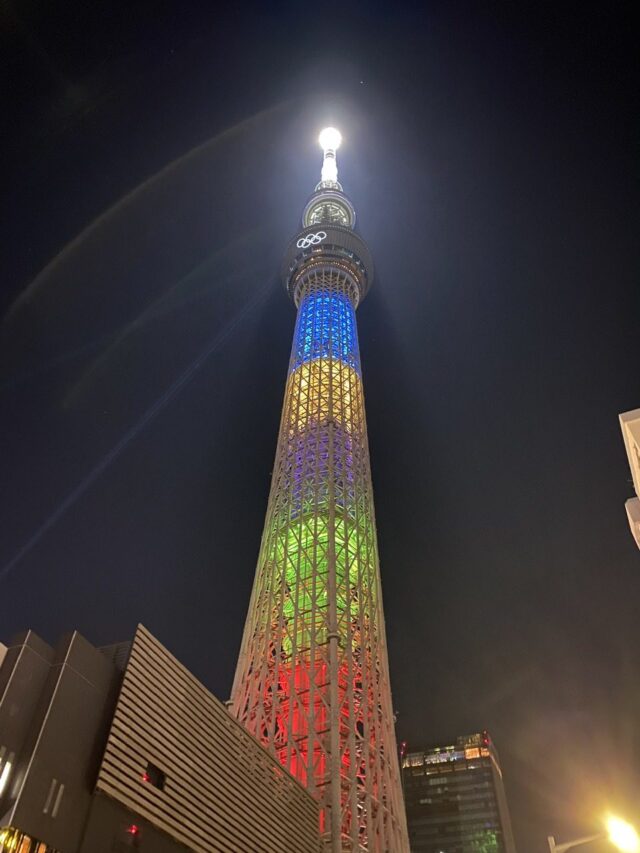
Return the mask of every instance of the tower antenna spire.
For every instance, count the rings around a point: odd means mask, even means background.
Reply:
[[[342,142],[342,137],[340,131],[333,127],[326,127],[320,133],[318,139],[320,146],[323,150],[323,161],[320,180],[317,185],[303,212],[303,227],[322,225],[338,225],[346,228],[353,229],[356,221],[356,212],[338,180],[336,153]]]
[[[321,173],[321,181],[319,187],[335,188],[340,186],[338,182],[338,176],[336,152],[340,145],[342,140],[339,130],[333,127],[326,127],[321,132],[319,136],[319,143],[324,152],[323,163]]]

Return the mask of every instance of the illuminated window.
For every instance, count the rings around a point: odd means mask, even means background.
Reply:
[[[308,225],[317,224],[336,224],[349,227],[350,223],[350,217],[348,211],[341,204],[334,202],[324,202],[312,208],[308,215]]]
[[[12,827],[6,827],[0,830],[0,853],[58,853],[55,849],[49,846],[45,843],[31,837]]]

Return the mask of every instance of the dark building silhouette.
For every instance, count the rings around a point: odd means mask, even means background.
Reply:
[[[0,666],[0,853],[114,853],[135,849],[155,853],[177,853],[181,851],[266,851],[318,853],[318,805],[303,787],[231,716],[225,707],[141,625],[132,642],[97,650],[76,632],[64,638],[54,650],[31,631],[17,637],[7,649]]]
[[[488,733],[458,737],[454,745],[433,747],[405,753],[402,760],[403,782],[411,849],[412,853],[516,853],[498,755]]]

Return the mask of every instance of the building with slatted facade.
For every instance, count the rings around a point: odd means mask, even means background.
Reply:
[[[319,853],[318,806],[313,798],[229,713],[221,703],[141,625],[131,643],[96,649],[75,631],[53,649],[30,631],[10,643],[0,667],[0,853],[110,853],[134,849],[156,853],[220,851],[224,853]]]

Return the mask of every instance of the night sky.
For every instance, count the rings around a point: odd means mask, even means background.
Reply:
[[[187,2],[13,2],[0,11],[3,149],[2,222],[0,640],[28,626],[51,642],[75,627],[96,645],[129,638],[140,620],[221,699],[229,695],[262,529],[294,319],[278,274],[284,250],[320,173],[319,129],[330,122],[341,128],[340,176],[377,265],[375,286],[358,312],[398,737],[419,748],[487,727],[501,755],[519,853],[541,853],[551,832],[561,839],[598,830],[597,819],[608,806],[640,820],[640,554],[630,536],[623,505],[633,490],[617,415],[640,405],[638,316],[638,37],[631,20],[633,4],[459,3],[243,3],[232,9]]]

